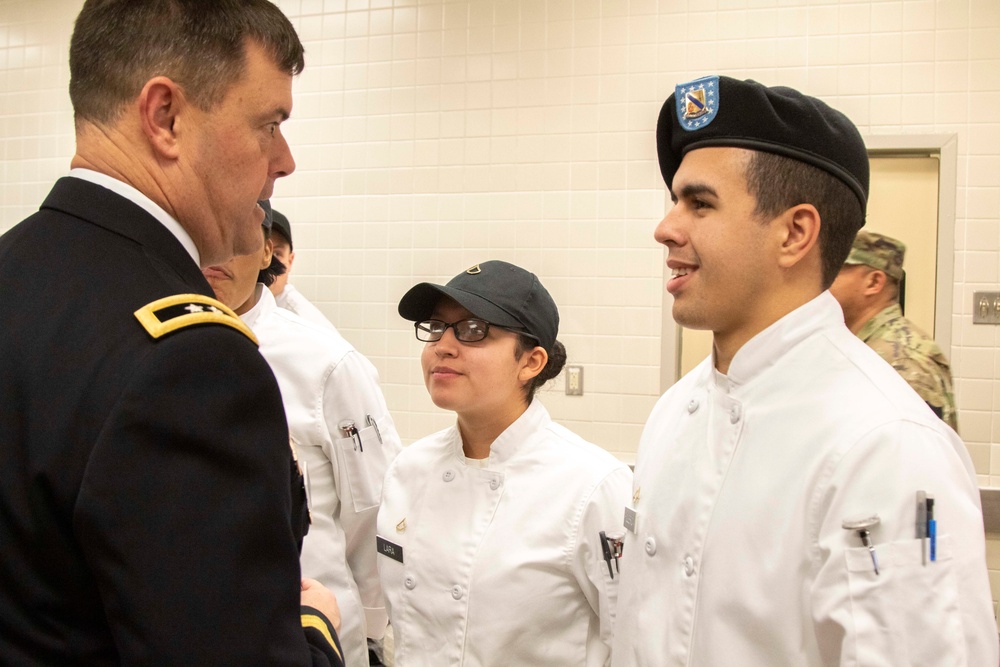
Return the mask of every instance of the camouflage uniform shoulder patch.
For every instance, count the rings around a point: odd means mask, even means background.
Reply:
[[[935,341],[904,316],[897,303],[878,314],[859,331],[858,336],[892,366],[926,403],[940,413],[940,418],[957,431],[957,411],[949,362]]]

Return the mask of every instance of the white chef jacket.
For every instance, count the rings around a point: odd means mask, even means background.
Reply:
[[[405,448],[387,472],[378,522],[380,541],[379,568],[394,635],[397,667],[517,667],[599,666],[608,664],[619,571],[612,580],[602,554],[599,531],[621,534],[623,504],[630,497],[631,471],[610,454],[551,421],[545,407],[535,399],[524,414],[493,442],[489,458],[478,461],[465,458],[456,426],[430,436]],[[401,549],[401,563],[384,554]]]
[[[282,292],[274,297],[278,307],[289,310],[305,320],[326,328],[336,330],[335,326],[330,321],[320,310],[290,283],[286,283],[285,287]]]
[[[844,326],[842,310],[827,291],[754,337],[736,353],[726,376],[716,371],[710,358],[673,386],[656,405],[642,435],[634,479],[636,531],[626,533],[613,659],[615,667],[824,666],[998,665],[998,644],[987,575],[981,506],[971,461],[959,437],[933,414],[902,378]],[[923,565],[915,527],[917,490],[935,495],[938,527],[937,561]],[[876,513],[882,522],[872,530],[880,574],[856,532],[842,529],[843,520]]]
[[[301,563],[303,576],[317,579],[335,593],[342,613],[341,641],[347,665],[368,665],[367,636],[382,637],[387,620],[375,559],[375,522],[385,470],[402,445],[380,389],[378,374],[373,365],[336,332],[316,326],[288,311],[277,307],[270,291],[258,284],[258,303],[241,317],[259,339],[261,353],[274,371],[282,395],[293,444],[305,474],[312,522],[303,544]],[[338,427],[344,419],[354,420],[362,442],[360,447]],[[376,428],[365,423],[368,414],[375,420]]]

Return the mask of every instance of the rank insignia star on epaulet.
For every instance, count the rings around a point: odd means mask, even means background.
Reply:
[[[257,338],[236,313],[217,300],[198,294],[181,294],[163,298],[146,305],[133,313],[152,338],[158,339],[176,331],[196,325],[219,324],[233,328],[242,333],[259,346]]]

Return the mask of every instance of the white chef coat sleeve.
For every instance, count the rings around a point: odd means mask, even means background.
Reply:
[[[596,667],[610,665],[610,654],[620,574],[616,569],[613,579],[608,570],[608,563],[604,560],[599,534],[602,530],[609,536],[623,537],[623,525],[624,509],[631,496],[632,488],[632,472],[626,465],[613,469],[598,483],[584,503],[581,516],[572,546],[571,559],[573,574],[599,621],[599,633],[588,636],[587,657],[587,667]]]
[[[985,540],[981,508],[971,460],[958,436],[915,421],[896,421],[874,429],[829,463],[823,473],[828,480],[817,485],[809,510],[816,570],[809,596],[822,664],[879,666],[996,665],[1000,660],[985,559]],[[921,542],[916,535],[916,492],[922,490],[935,497],[935,518],[938,526],[937,561],[923,563]],[[876,575],[871,555],[855,531],[842,528],[843,520],[877,513],[881,521],[871,532],[880,571]]]
[[[328,452],[334,472],[340,502],[339,519],[346,541],[346,557],[365,609],[366,625],[369,637],[381,638],[388,621],[376,564],[376,521],[383,480],[389,465],[401,448],[401,442],[380,388],[376,368],[357,350],[350,350],[335,366],[325,382],[322,400],[324,417],[333,451]],[[360,447],[341,430],[340,424],[346,420],[354,421],[361,440]],[[369,415],[375,424],[369,425]]]

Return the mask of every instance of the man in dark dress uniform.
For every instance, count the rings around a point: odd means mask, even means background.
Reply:
[[[76,118],[77,148],[70,176],[57,182],[39,211],[0,237],[3,324],[0,351],[0,665],[340,665],[336,599],[316,582],[300,580],[297,546],[303,535],[304,490],[296,471],[277,385],[249,330],[213,296],[199,268],[257,248],[263,214],[256,201],[270,197],[274,181],[295,168],[279,126],[291,111],[291,79],[303,68],[303,47],[286,17],[267,0],[88,0],[77,21],[70,49],[71,92]]]

